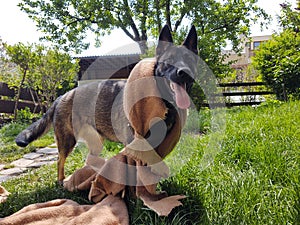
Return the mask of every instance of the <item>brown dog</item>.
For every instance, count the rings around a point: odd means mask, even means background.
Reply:
[[[58,181],[61,182],[65,179],[64,170],[65,161],[68,155],[73,149],[78,140],[83,139],[86,143],[92,156],[98,156],[102,148],[102,143],[104,139],[127,144],[133,140],[133,134],[123,108],[123,104],[122,91],[126,83],[125,81],[120,81],[106,80],[108,81],[97,82],[78,87],[58,98],[49,109],[41,118],[19,134],[16,138],[17,145],[24,147],[41,136],[48,131],[52,123],[54,130],[59,153],[58,166]],[[182,46],[176,46],[172,45],[173,41],[169,27],[165,26],[162,30],[159,37],[159,43],[156,50],[157,55],[155,68],[153,72],[155,76],[163,78],[166,81],[161,84],[157,84],[169,112],[166,116],[165,121],[167,129],[172,127],[175,122],[176,107],[184,109],[188,108],[190,104],[190,100],[188,94],[193,84],[196,71],[197,39],[196,29],[193,25]],[[193,52],[194,58],[187,54],[182,54],[183,48]]]

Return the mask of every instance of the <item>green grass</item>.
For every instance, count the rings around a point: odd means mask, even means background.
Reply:
[[[28,126],[28,124],[26,123],[16,123],[12,122],[14,123],[7,124],[3,126],[0,130],[0,164],[8,164],[13,161],[20,158],[25,154],[31,152],[32,152],[37,148],[45,147],[53,143],[54,142],[53,131],[51,131],[47,134],[26,147],[24,148],[18,147],[14,142],[15,138],[18,134],[20,132]]]
[[[300,102],[288,102],[290,103],[262,105],[256,108],[246,107],[235,108],[226,110],[204,111],[199,117],[201,121],[197,121],[197,115],[187,124],[187,128],[175,150],[167,157],[166,161],[171,169],[171,177],[161,182],[159,188],[167,191],[170,195],[177,194],[184,194],[188,197],[183,200],[183,206],[175,208],[168,217],[160,217],[143,205],[140,200],[126,198],[130,214],[130,224],[145,225],[153,224],[157,225],[196,224],[206,225],[247,224],[252,225],[259,224],[300,224],[300,181],[300,128]],[[19,178],[2,183],[5,188],[12,193],[7,202],[0,205],[0,218],[9,215],[27,205],[33,203],[46,201],[57,198],[69,198],[83,204],[91,204],[87,199],[87,193],[69,193],[56,185],[56,165],[50,165],[29,172]],[[71,174],[76,168],[80,168],[83,164],[87,150],[83,145],[79,145],[69,157],[66,166],[66,173]],[[106,143],[107,154],[111,156],[120,150],[122,146],[110,143]],[[199,123],[199,129],[194,125]]]
[[[300,122],[300,106],[299,102],[276,105],[263,106],[256,108],[238,108],[227,111],[226,118],[226,134],[212,134],[208,136],[222,135],[221,151],[214,160],[214,164],[205,170],[201,170],[199,165],[203,157],[203,153],[194,156],[192,160],[173,178],[188,196],[195,196],[191,200],[201,203],[199,207],[203,207],[205,214],[193,215],[198,218],[192,223],[207,224],[299,224],[299,206],[300,144],[300,132],[298,127]],[[202,138],[201,145],[209,144],[209,138]],[[192,210],[187,208],[186,212]]]

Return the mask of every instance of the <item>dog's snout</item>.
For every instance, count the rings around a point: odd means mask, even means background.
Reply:
[[[190,76],[188,75],[191,74],[191,71],[187,68],[180,68],[182,69],[178,69],[177,74],[178,77]]]

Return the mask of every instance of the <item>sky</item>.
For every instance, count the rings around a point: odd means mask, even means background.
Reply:
[[[20,0],[2,0],[0,4],[0,38],[5,42],[9,44],[14,44],[20,42],[26,43],[30,43],[39,42],[39,37],[43,35],[39,32],[38,32],[33,21],[29,18],[26,13],[20,11],[17,5]],[[111,35],[101,38],[102,44],[101,48],[95,48],[93,38],[90,38],[91,45],[89,49],[80,54],[83,56],[100,55],[109,54],[113,54],[124,51],[124,47],[132,50],[128,53],[133,53],[138,51],[137,45],[128,37],[120,30],[114,30]],[[273,30],[276,30],[277,21],[276,16],[280,12],[280,8],[279,4],[286,0],[258,0],[258,5],[263,8],[266,12],[272,16],[273,20],[268,30],[260,31],[259,26],[252,26],[252,35],[264,35],[271,34]],[[296,3],[296,0],[289,0],[286,2]]]

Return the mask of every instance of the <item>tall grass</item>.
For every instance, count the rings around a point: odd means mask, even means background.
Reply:
[[[299,204],[300,148],[300,132],[299,128],[300,120],[300,105],[298,101],[284,104],[261,106],[257,108],[238,108],[227,111],[226,118],[226,131],[222,142],[221,151],[214,160],[214,164],[201,171],[199,164],[203,156],[201,152],[193,157],[185,167],[174,177],[172,182],[166,181],[165,189],[175,182],[185,194],[192,197],[187,199],[188,204],[183,205],[186,213],[193,211],[192,224],[299,224]],[[209,142],[209,138],[202,138],[200,148]],[[222,135],[211,133],[207,136]],[[198,214],[193,208],[199,208]]]

